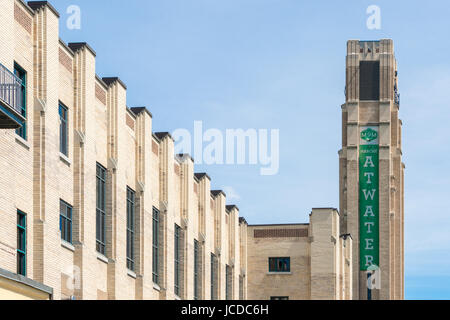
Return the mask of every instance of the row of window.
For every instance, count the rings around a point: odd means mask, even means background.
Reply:
[[[127,265],[128,269],[133,270],[135,265],[134,258],[135,208],[135,192],[127,187]],[[18,209],[17,216],[17,273],[26,277],[27,231],[26,214]],[[60,223],[61,239],[72,244],[72,214],[73,210],[72,206],[60,199]],[[153,208],[153,281],[157,284],[159,280],[159,247],[160,213],[156,208]],[[181,232],[181,228],[175,224],[174,243],[174,259],[175,277],[174,284],[175,294],[180,295],[180,284],[181,274],[180,261],[182,249]],[[199,300],[200,270],[200,245],[198,241],[194,239],[194,300]],[[216,278],[218,266],[218,261],[216,256],[211,253],[211,297],[213,300],[217,299],[217,287]],[[231,300],[232,284],[232,269],[227,264],[226,269],[226,298]],[[104,197],[103,185],[104,179],[102,171],[98,171],[100,178],[97,185],[101,191],[97,191],[97,196],[102,199],[97,199],[97,204],[102,204]],[[105,214],[101,213],[97,209],[97,223],[103,224]],[[97,240],[97,251],[100,247],[103,253],[105,248],[104,241]],[[104,224],[100,229],[97,225],[97,236],[104,236],[104,232],[99,232],[99,230],[106,230]]]

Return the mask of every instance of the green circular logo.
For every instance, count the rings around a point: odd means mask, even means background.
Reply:
[[[362,139],[366,141],[370,142],[377,139],[378,137],[378,132],[370,128],[367,129],[361,132],[361,139]]]

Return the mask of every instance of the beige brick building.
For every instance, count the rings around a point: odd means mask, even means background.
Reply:
[[[254,300],[345,300],[352,299],[352,239],[350,235],[340,235],[339,214],[336,209],[312,209],[309,224],[271,225],[249,225],[248,230],[248,298]]]
[[[117,77],[101,77],[96,74],[96,52],[86,43],[64,43],[59,37],[59,13],[46,1],[1,0],[0,5],[0,64],[0,299],[227,299],[332,299],[403,298],[403,165],[401,161],[401,122],[398,118],[398,110],[396,66],[391,41],[369,42],[350,41],[347,63],[347,102],[343,107],[343,148],[340,152],[340,209],[313,209],[308,224],[249,226],[235,205],[227,204],[225,192],[212,189],[209,174],[195,172],[193,159],[188,155],[174,155],[174,140],[168,132],[152,132],[152,114],[144,107],[127,107],[127,86]],[[357,155],[367,140],[372,148],[379,141],[379,238],[373,239],[360,232],[360,183]],[[359,61],[379,61],[379,98],[370,100],[360,99]],[[360,249],[362,240],[369,249],[378,244],[382,289],[368,291],[363,282],[374,270],[361,270],[361,251],[367,261],[375,262],[378,257]],[[369,84],[362,89],[374,94]]]
[[[126,103],[127,87],[119,78],[100,78],[95,72],[96,54],[87,43],[64,43],[58,36],[59,14],[47,1],[24,2],[17,0],[1,0],[0,7],[2,31],[0,53],[1,72],[10,78],[2,77],[0,151],[0,298],[109,299],[246,299],[246,221],[240,218],[237,206],[226,205],[226,195],[221,191],[211,190],[211,180],[208,175],[195,173],[193,159],[186,155],[174,155],[174,139],[167,133],[152,133],[152,114],[144,107],[128,108]],[[23,126],[16,131],[12,129],[24,122]]]

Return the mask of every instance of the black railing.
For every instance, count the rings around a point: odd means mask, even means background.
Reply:
[[[4,66],[0,63],[0,100],[6,104],[18,114],[21,115],[22,111],[23,100],[22,89],[22,81]]]

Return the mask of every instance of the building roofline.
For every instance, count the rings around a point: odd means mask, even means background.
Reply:
[[[231,210],[236,209],[238,212],[239,210],[239,208],[235,205],[226,205],[226,210],[229,211],[233,211]]]
[[[164,140],[167,136],[168,137],[173,140],[173,139],[170,133],[168,132],[155,132],[154,134],[157,136],[160,141]]]
[[[19,0],[19,1],[32,16],[36,15],[35,14],[35,13],[31,7],[23,0]]]
[[[133,119],[136,120],[137,116],[128,106],[126,106],[126,110]]]
[[[72,49],[60,38],[59,37],[59,42],[66,50],[67,51],[72,55],[73,58],[74,54],[74,53]]]
[[[329,207],[323,207],[321,208],[312,208],[312,210],[310,214],[310,215],[312,214],[314,210],[328,210],[337,211],[335,212],[339,215],[337,216],[340,216],[340,213],[338,209],[337,208]]]
[[[58,11],[47,1],[30,1],[26,4],[34,11],[37,11],[41,9],[42,7],[47,6],[59,19],[60,17],[60,15]]]
[[[191,161],[195,163],[195,162],[193,158],[190,154],[184,153],[186,154],[183,154],[179,153],[181,154],[176,154],[175,157],[178,158],[179,161],[183,161],[185,158],[189,158]]]
[[[68,43],[69,48],[71,48],[74,53],[75,53],[80,50],[84,48],[87,48],[96,58],[96,53],[88,43],[84,42],[70,42],[72,43]]]
[[[145,112],[152,118],[153,118],[153,116],[151,112],[144,106],[140,107],[131,107],[130,109],[135,115],[139,115],[140,113]]]
[[[127,90],[127,87],[125,83],[118,77],[103,77],[102,79],[104,82],[108,87],[112,85],[113,83],[117,82],[122,85],[125,90]]]
[[[159,143],[162,141],[158,138],[159,137],[155,135],[155,133],[152,133],[152,137]]]
[[[211,195],[213,195],[213,197],[216,197],[221,194],[225,197],[226,197],[226,195],[224,191],[220,190],[211,190]]]
[[[96,74],[95,77],[98,82],[103,86],[106,91],[108,88],[107,84],[103,81],[101,77]]]
[[[204,178],[206,178],[210,180],[211,182],[211,180],[210,176],[206,173],[194,173],[194,177],[195,175],[199,181],[203,179]]]
[[[239,217],[239,224],[245,223],[247,226],[248,224],[245,218],[243,217]]]
[[[52,288],[34,280],[28,278],[21,275],[16,274],[1,268],[0,269],[0,277],[2,277],[18,283],[20,283],[51,295],[53,295],[53,290]]]
[[[287,223],[283,224],[250,224],[247,226],[252,227],[262,227],[279,226],[308,226],[311,224],[309,223],[294,223],[288,224],[290,223]]]

